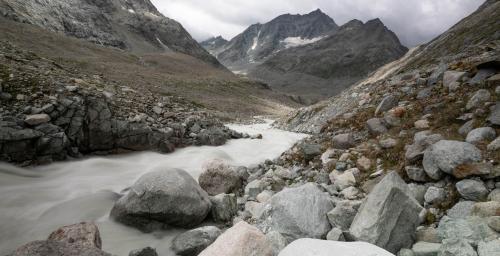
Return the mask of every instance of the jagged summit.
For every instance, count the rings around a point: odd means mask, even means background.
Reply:
[[[300,45],[308,44],[319,40],[329,34],[333,33],[338,27],[334,20],[320,10],[317,10],[307,14],[284,14],[279,16],[264,24],[257,23],[250,26],[223,46],[214,51],[217,57],[221,62],[234,71],[246,72],[247,69],[260,63],[270,56],[282,50]]]

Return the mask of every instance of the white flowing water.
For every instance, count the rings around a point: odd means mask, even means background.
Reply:
[[[150,246],[156,248],[160,255],[174,255],[169,248],[172,239],[183,230],[175,229],[147,234],[111,221],[108,217],[118,193],[131,185],[142,175],[159,166],[185,169],[197,180],[204,162],[216,158],[225,160],[233,165],[247,166],[277,157],[306,135],[288,132],[271,128],[269,120],[265,123],[249,125],[228,125],[231,129],[252,134],[263,134],[263,140],[240,139],[230,141],[223,146],[213,147],[205,146],[180,149],[170,154],[162,154],[147,152],[108,157],[94,157],[83,160],[57,163],[30,169],[22,169],[0,163],[0,256],[9,253],[19,246],[30,241],[46,239],[50,232],[61,226],[86,221],[94,221],[99,227],[103,243],[103,250],[116,255],[127,255],[130,250]]]

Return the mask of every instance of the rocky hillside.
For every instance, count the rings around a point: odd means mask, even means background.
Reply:
[[[268,59],[262,64],[249,71],[248,76],[252,78],[264,81],[276,90],[297,95],[310,100],[322,99],[340,93],[349,86],[364,78],[369,74],[385,64],[398,59],[406,53],[407,48],[401,45],[396,35],[386,27],[378,18],[364,23],[357,20],[353,20],[342,26],[332,35],[317,42],[303,46],[283,50]]]
[[[206,49],[209,53],[215,56],[219,53],[223,46],[228,43],[228,41],[222,37],[220,36],[216,37],[213,37],[201,42],[200,45]]]
[[[222,47],[216,51],[216,57],[227,67],[235,72],[246,73],[249,68],[263,61],[270,56],[281,50],[314,42],[335,31],[338,26],[330,17],[318,9],[306,15],[294,15],[288,14],[282,15],[264,24],[253,24],[243,32],[232,39]]]
[[[185,54],[173,52],[137,55],[114,48],[106,47],[45,30],[37,26],[15,22],[0,17],[0,29],[2,36],[0,51],[0,160],[26,165],[67,159],[88,154],[100,154],[144,150],[169,152],[178,147],[197,144],[220,145],[230,138],[241,137],[223,127],[219,119],[249,118],[254,115],[278,113],[286,110],[291,100],[277,94],[261,84],[239,79],[229,72]]]
[[[149,0],[62,0],[40,1],[8,0],[0,0],[0,15],[18,22],[33,24],[52,31],[63,33],[70,36],[87,40],[97,44],[111,46],[137,53],[150,53],[174,51],[193,56],[219,67],[219,62],[199,45],[179,23],[162,15],[152,4]]]

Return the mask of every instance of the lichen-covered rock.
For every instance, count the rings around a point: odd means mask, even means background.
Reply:
[[[482,181],[467,179],[466,179],[456,183],[456,186],[457,190],[462,197],[468,200],[477,201],[481,201],[485,200],[488,195],[489,192]]]
[[[75,243],[71,244],[69,243],[50,240],[44,241],[34,241],[26,244],[20,247],[13,252],[11,256],[72,256],[113,256],[95,247],[86,247],[81,244]]]
[[[94,247],[100,249],[102,248],[102,244],[101,239],[98,228],[95,224],[91,223],[82,222],[82,223],[65,226],[62,227],[53,232],[49,235],[48,240],[55,241],[63,242],[73,244],[78,244],[84,247]]]
[[[494,140],[496,136],[496,132],[493,128],[489,127],[480,127],[482,128],[478,128],[474,129],[467,134],[466,141],[470,143],[476,143],[484,141],[490,141]]]
[[[453,238],[451,239],[447,239],[443,240],[442,246],[440,248],[438,255],[441,256],[477,256],[477,254],[473,247],[466,241],[462,239]]]
[[[456,218],[451,218],[444,216],[440,221],[438,227],[438,234],[441,239],[458,239],[467,241],[468,244],[477,245],[481,241],[486,241],[498,238],[499,234],[490,228],[487,223],[487,219],[478,217]]]

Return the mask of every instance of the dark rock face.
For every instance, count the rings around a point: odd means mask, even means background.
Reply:
[[[317,42],[302,46],[286,49],[277,53],[249,72],[249,76],[267,82],[271,87],[281,91],[316,99],[323,98],[337,94],[349,86],[360,80],[370,73],[383,65],[399,58],[407,52],[407,48],[402,45],[395,34],[391,31],[379,20],[375,19],[364,24],[360,21],[354,20],[342,26],[332,35]]]
[[[279,16],[267,23],[261,25],[260,23],[252,25],[243,32],[218,49],[215,56],[226,66],[235,71],[246,70],[257,63],[260,63],[268,57],[277,52],[292,46],[298,41],[298,43],[310,40],[316,40],[336,30],[338,26],[330,17],[319,10],[317,10],[305,15],[295,15],[287,14]]]
[[[187,54],[221,67],[216,59],[205,51],[178,22],[163,16],[153,5],[149,0],[107,0],[103,1],[93,0],[74,0],[36,1],[10,0],[1,0],[0,5],[0,14],[16,21],[38,25],[44,28],[78,38],[84,39],[95,43],[124,49],[140,53],[174,51]]]
[[[53,160],[63,160],[69,155],[81,153],[89,153],[97,151],[106,151],[118,149],[129,150],[156,150],[162,152],[171,152],[174,148],[174,144],[170,141],[179,141],[173,138],[173,131],[166,129],[153,129],[145,123],[134,123],[116,119],[113,114],[106,99],[92,96],[86,97],[60,98],[53,108],[49,108],[46,112],[52,119],[51,123],[42,124],[34,127],[24,124],[18,119],[11,117],[3,117],[0,121],[0,159],[5,161],[16,162],[46,158]]]
[[[160,229],[168,225],[180,227],[192,227],[197,225],[203,221],[210,211],[211,205],[208,195],[189,174],[185,171],[177,169],[160,169],[144,175],[132,186],[128,194],[117,201],[114,206],[110,214],[113,219],[124,224],[135,227],[145,232],[150,232],[156,229]]]

